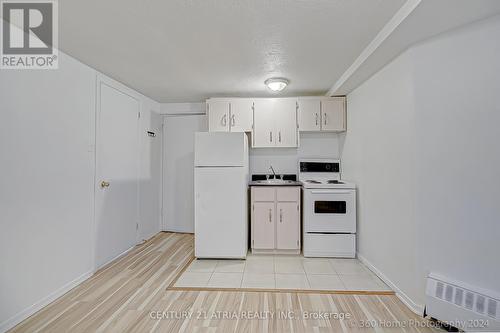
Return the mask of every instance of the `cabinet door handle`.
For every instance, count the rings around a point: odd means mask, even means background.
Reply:
[[[279,131],[279,137],[278,135],[279,139],[280,144],[281,142],[281,131]]]
[[[318,113],[315,113],[315,123],[317,127],[318,125],[318,120],[319,116]]]
[[[227,122],[226,115],[225,113],[221,120],[222,125],[225,126],[226,126]]]
[[[327,125],[327,115],[328,114],[324,113],[324,125]]]
[[[280,223],[282,223],[283,219],[282,213],[282,209],[280,209]]]
[[[270,131],[270,136],[269,134],[270,142],[272,142],[272,131]]]
[[[269,209],[269,221],[271,224],[272,220],[272,209]]]
[[[232,127],[235,126],[235,116],[233,113],[231,116],[231,125]]]

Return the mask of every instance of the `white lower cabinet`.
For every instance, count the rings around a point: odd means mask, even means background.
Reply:
[[[299,206],[297,202],[277,202],[277,213],[278,217],[276,223],[276,248],[286,250],[295,250],[299,249],[300,228]]]
[[[254,219],[253,228],[253,235],[259,235],[259,237],[254,237],[252,244],[254,248],[255,247],[261,249],[275,249],[275,207],[274,202],[255,202],[253,205],[253,215]]]
[[[253,253],[300,253],[300,187],[261,187],[255,186],[251,188],[251,232],[252,238],[251,245]]]

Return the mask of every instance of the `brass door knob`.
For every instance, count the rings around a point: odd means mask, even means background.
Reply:
[[[110,186],[110,183],[105,181],[102,181],[101,184],[101,188],[105,188]]]

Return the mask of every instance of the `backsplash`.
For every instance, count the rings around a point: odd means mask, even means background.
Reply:
[[[277,174],[296,174],[298,167],[298,160],[302,158],[339,158],[339,146],[340,134],[323,132],[324,133],[300,133],[300,148],[250,148],[250,173],[270,173],[269,166],[272,165]]]

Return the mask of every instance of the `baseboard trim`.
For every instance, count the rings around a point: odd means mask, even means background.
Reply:
[[[116,261],[127,254],[131,251],[137,246],[145,242],[142,242],[135,245],[134,245],[123,252],[114,257],[106,262],[94,268],[93,274],[96,274],[102,271],[103,271],[104,268],[108,268],[114,265]]]
[[[356,254],[359,260],[385,283],[395,292],[397,297],[413,312],[420,316],[423,316],[424,310],[424,305],[419,304],[415,302],[407,295],[393,282],[370,262],[363,256],[359,253]]]
[[[0,332],[5,332],[10,329],[14,327],[18,324],[43,308],[57,299],[93,275],[93,271],[91,270],[71,281],[55,291],[46,297],[43,298],[29,307],[21,311],[12,317],[8,319],[0,324]]]
[[[3,333],[12,328],[54,301],[92,276],[99,273],[104,268],[113,265],[115,261],[128,253],[137,246],[135,245],[116,256],[100,266],[93,269],[85,273],[74,280],[68,283],[46,297],[10,318],[0,324],[0,333]]]
[[[179,233],[183,233],[194,234],[194,231],[183,229],[185,228],[164,228],[159,232],[168,232]]]

